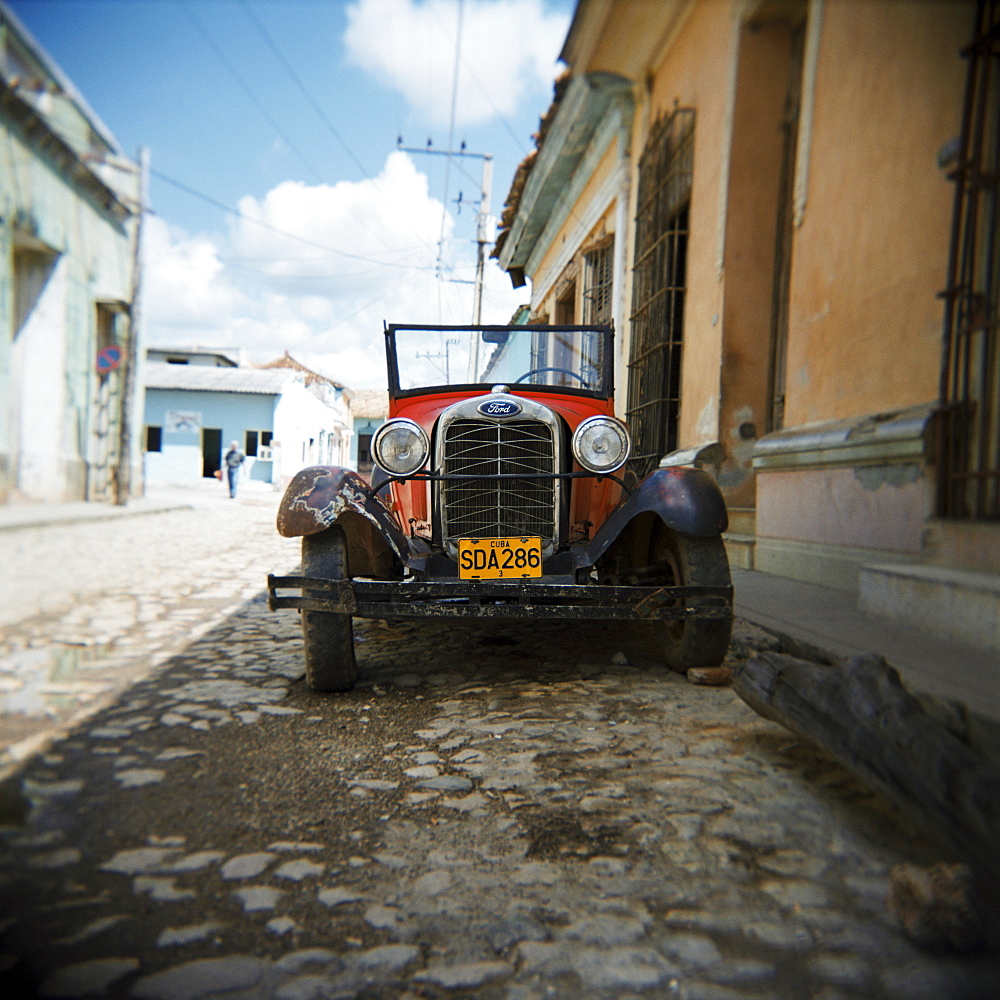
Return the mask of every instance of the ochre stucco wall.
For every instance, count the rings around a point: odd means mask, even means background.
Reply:
[[[721,441],[730,461],[721,471],[730,503],[752,505],[755,494],[749,461],[754,439],[770,430],[768,380],[780,141],[776,133],[788,80],[788,18],[821,15],[813,102],[807,77],[803,79],[801,126],[812,130],[799,172],[809,169],[804,214],[793,235],[784,427],[905,408],[935,399],[939,372],[942,310],[937,294],[944,285],[954,188],[937,163],[938,150],[959,132],[965,65],[959,54],[972,28],[972,2],[928,0],[827,0],[822,4],[756,6],[722,1],[690,4],[629,4],[626,16],[610,16],[587,65],[574,65],[577,74],[597,69],[629,73],[637,83],[630,151],[631,186],[626,231],[615,236],[627,241],[625,291],[630,287],[638,165],[653,122],[676,107],[695,108],[695,140],[688,254],[679,446],[685,448]],[[534,309],[554,317],[554,295],[569,254],[621,225],[613,203],[597,226],[580,226],[619,158],[613,145],[604,156],[532,278],[540,294]],[[637,38],[663,39],[649,67],[634,66]],[[629,298],[618,333],[627,359]],[[787,23],[741,23],[762,13]],[[729,104],[734,72],[738,86],[732,109]],[[623,398],[627,373],[617,376]]]
[[[945,285],[953,187],[935,161],[940,148],[959,133],[965,66],[957,54],[971,34],[971,7],[963,3],[829,0],[825,5],[816,82],[807,199],[802,225],[796,232],[792,272],[785,427],[902,408],[936,399],[940,360],[942,306],[936,295]]]

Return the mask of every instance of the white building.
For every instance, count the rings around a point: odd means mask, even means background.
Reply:
[[[247,456],[242,476],[281,488],[303,467],[315,464],[345,465],[349,462],[352,428],[344,387],[293,362],[260,368],[236,368],[225,356],[187,351],[171,351],[168,361],[148,361],[146,366],[145,443],[145,471],[147,482],[184,483],[214,477],[231,442],[235,440]]]

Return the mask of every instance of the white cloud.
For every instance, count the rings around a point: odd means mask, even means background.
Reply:
[[[462,16],[460,57],[455,116],[457,125],[473,125],[514,114],[522,100],[534,91],[547,92],[556,74],[556,61],[569,25],[569,14],[547,12],[543,0],[466,0]],[[456,0],[360,0],[348,10],[348,25],[343,41],[350,60],[388,87],[399,92],[430,125],[446,124],[450,119],[460,7]]]
[[[296,181],[282,182],[259,201],[248,196],[239,201],[240,216],[234,221],[229,239],[233,262],[261,269],[276,287],[298,291],[319,290],[328,295],[332,290],[358,295],[364,288],[378,289],[396,273],[434,266],[442,217],[442,204],[429,196],[427,177],[419,173],[406,153],[392,153],[381,175],[373,180],[312,186]],[[452,219],[445,219],[445,238],[451,234]]]
[[[226,234],[189,237],[173,230],[154,217],[147,232],[144,313],[149,343],[164,346],[244,347],[252,361],[267,361],[287,351],[309,366],[355,388],[385,385],[383,323],[464,323],[472,320],[473,286],[442,280],[455,277],[471,283],[475,265],[475,247],[463,242],[446,243],[456,220],[445,215],[446,261],[441,275],[437,266],[438,242],[442,227],[442,204],[429,193],[427,181],[405,153],[393,152],[377,179],[326,185],[282,182],[260,199],[243,198]],[[507,277],[492,263],[487,270],[483,322],[506,322],[526,294],[512,291]]]
[[[243,297],[230,281],[219,256],[218,247],[210,237],[203,235],[190,237],[172,228],[157,216],[148,216],[144,230],[143,309],[146,317],[154,317],[163,344],[180,335],[185,343],[207,342],[197,338],[215,334],[244,304]]]

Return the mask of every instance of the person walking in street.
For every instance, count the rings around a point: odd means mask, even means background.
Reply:
[[[240,449],[237,441],[233,440],[224,458],[228,480],[230,498],[235,498],[236,496],[239,471],[245,460],[245,455]]]

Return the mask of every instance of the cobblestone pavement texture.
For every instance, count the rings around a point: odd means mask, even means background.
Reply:
[[[271,531],[272,508],[250,503],[130,520],[131,547],[92,549],[115,565],[107,612],[74,619],[75,607],[100,608],[101,594],[80,589],[79,604],[24,623],[27,638],[96,638],[139,679],[12,772],[0,794],[0,975],[10,996],[215,1000],[358,998],[515,1000],[665,998],[867,998],[957,1000],[995,997],[1000,967],[995,957],[930,955],[910,943],[884,907],[888,870],[902,860],[930,863],[937,857],[905,820],[827,757],[751,711],[726,688],[697,687],[653,663],[647,633],[593,624],[359,623],[357,631],[361,684],[346,696],[318,696],[304,687],[297,615],[268,612],[260,592],[264,572],[295,556]],[[740,622],[733,658],[769,642],[767,635]]]
[[[290,570],[298,561],[298,543],[281,537],[273,530],[277,494],[245,489],[234,502],[214,480],[205,488],[164,491],[159,498],[180,508],[166,513],[0,531],[0,710],[0,767],[33,752],[55,731],[94,710],[138,678],[261,591],[265,572]]]

